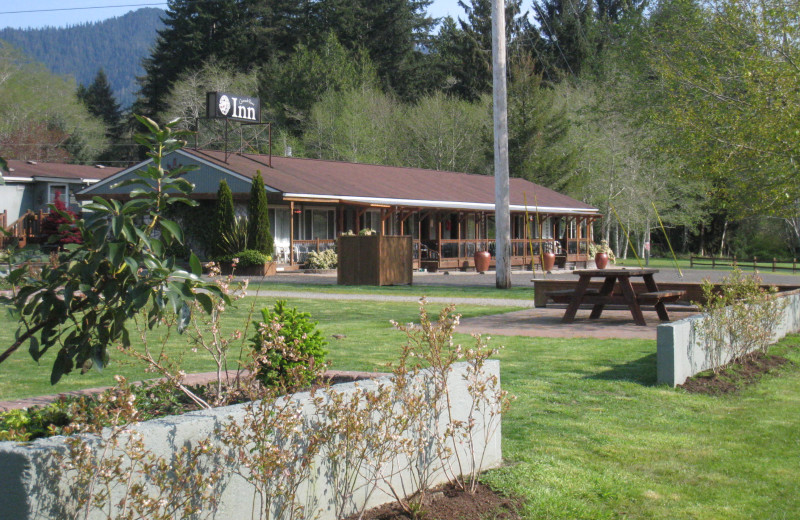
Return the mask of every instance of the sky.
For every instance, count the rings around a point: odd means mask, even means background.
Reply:
[[[10,27],[19,28],[61,27],[88,22],[92,22],[123,15],[130,11],[146,7],[166,8],[167,0],[30,0],[26,2],[20,2],[16,0],[0,0],[0,28]],[[458,5],[457,0],[434,0],[429,9],[430,14],[435,17],[442,17],[450,15],[456,18],[463,15],[463,11]]]

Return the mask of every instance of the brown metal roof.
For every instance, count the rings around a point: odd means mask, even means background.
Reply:
[[[18,177],[31,178],[38,177],[81,180],[86,179],[101,180],[120,171],[122,168],[112,167],[103,167],[58,163],[31,162],[16,160],[8,160],[8,171],[3,172],[3,177]]]
[[[230,155],[226,162],[224,152],[216,151],[183,149],[188,153],[251,178],[260,170],[265,184],[285,194],[349,197],[366,197],[494,204],[494,177],[490,176],[422,169],[273,156],[269,167],[270,158],[265,155]],[[526,195],[528,206],[589,210],[594,207],[550,189],[520,178],[511,178],[510,183],[510,204],[524,206]]]

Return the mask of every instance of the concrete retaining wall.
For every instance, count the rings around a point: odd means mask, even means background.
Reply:
[[[69,501],[64,496],[67,484],[53,480],[52,466],[55,452],[64,449],[64,437],[56,437],[23,444],[0,441],[0,519],[21,520],[77,517],[69,508]],[[201,411],[136,424],[131,428],[142,434],[146,448],[155,455],[168,458],[180,447],[214,439],[216,428],[232,420],[241,424],[245,415],[245,405],[236,405],[207,411]],[[259,511],[253,511],[258,501],[254,487],[245,479],[237,474],[237,470],[247,473],[243,468],[226,467],[227,475],[218,489],[219,505],[215,512],[198,515],[197,518],[232,519],[261,518]],[[313,504],[320,510],[319,520],[335,520],[329,476],[323,468],[324,461],[316,460],[313,481],[302,487],[297,497],[302,503]],[[468,370],[465,363],[456,364],[448,380],[455,420],[466,420],[470,412],[471,402],[464,377]],[[500,425],[487,439],[478,435],[476,449],[483,454],[483,469],[497,467],[501,462]],[[383,384],[391,384],[390,379],[382,379],[335,385],[334,391],[347,394],[355,391],[357,385],[366,390],[374,390]],[[308,393],[300,393],[287,397],[303,405],[306,414],[312,414],[311,397]],[[394,500],[381,491],[373,494],[368,503],[369,508]],[[487,375],[499,378],[499,361],[488,361],[484,367]],[[426,385],[430,385],[430,379],[424,371],[417,380]],[[396,475],[393,480],[411,482],[410,475]],[[466,442],[457,447],[462,456],[468,453]],[[482,431],[483,416],[477,415],[478,431]],[[440,471],[433,485],[445,481]],[[98,512],[89,518],[107,518]],[[407,488],[409,494],[416,490]]]
[[[703,319],[704,315],[697,315],[674,322],[662,324],[657,327],[657,383],[676,386],[684,383],[686,379],[700,372],[713,368],[712,357],[702,345],[698,332],[699,322]],[[800,289],[782,293],[777,297],[786,299],[787,304],[777,325],[773,341],[777,341],[790,333],[800,332]],[[731,360],[723,359],[723,364]]]

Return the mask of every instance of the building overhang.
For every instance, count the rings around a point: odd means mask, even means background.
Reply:
[[[366,205],[385,208],[393,206],[419,208],[435,208],[442,209],[495,212],[495,204],[483,203],[425,200],[370,197],[342,196],[293,193],[285,193],[283,197],[284,201],[292,201],[351,204],[356,205]],[[584,216],[600,216],[597,208],[578,208],[510,205],[510,211],[521,212],[541,213]]]

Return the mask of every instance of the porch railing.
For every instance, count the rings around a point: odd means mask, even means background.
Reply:
[[[24,247],[30,242],[34,242],[39,240],[41,232],[41,225],[46,214],[41,210],[37,212],[28,211],[13,223],[8,224],[8,213],[5,209],[0,217],[0,226],[9,233],[0,235],[0,247],[6,247],[9,243],[16,242],[17,247]]]

